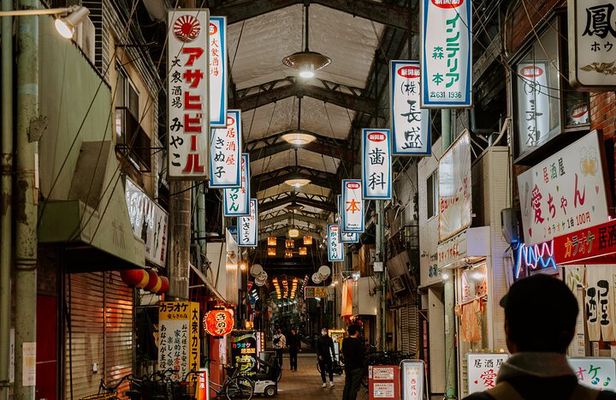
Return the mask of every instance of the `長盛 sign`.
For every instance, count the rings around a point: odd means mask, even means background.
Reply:
[[[362,175],[363,199],[376,199],[387,200],[392,198],[392,164],[390,140],[390,131],[387,129],[362,129]]]
[[[344,245],[340,241],[340,226],[337,224],[327,224],[327,238],[328,260],[330,262],[344,261]]]
[[[241,110],[229,110],[227,113],[227,126],[224,128],[212,128],[210,148],[210,188],[236,188],[241,187],[241,176],[240,172],[241,156],[241,147],[240,143],[241,133]]]
[[[227,55],[226,32],[226,17],[211,16],[209,22],[209,52],[210,106],[210,126],[224,128],[226,124],[225,121],[227,113]]]
[[[362,233],[364,230],[364,205],[362,189],[362,181],[358,179],[343,179],[342,182],[342,226],[342,230],[346,232],[355,232]]]
[[[241,178],[241,188],[224,189],[224,217],[245,216],[250,215],[250,162],[248,153],[243,153],[241,159],[241,166],[240,170]]]
[[[238,227],[238,246],[243,247],[257,247],[258,229],[258,204],[257,199],[250,199],[250,212],[249,216],[238,217],[237,221]]]

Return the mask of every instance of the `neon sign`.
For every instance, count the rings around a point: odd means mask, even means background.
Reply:
[[[554,243],[552,239],[550,241],[532,245],[527,245],[523,243],[519,243],[518,247],[513,250],[515,250],[514,259],[514,265],[515,278],[518,279],[523,266],[527,270],[534,270],[550,268],[551,267],[557,270],[557,266],[554,257]]]

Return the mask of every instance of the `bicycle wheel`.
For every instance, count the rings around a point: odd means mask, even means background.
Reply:
[[[225,390],[226,399],[231,400],[239,399],[244,400],[249,400],[253,397],[254,393],[254,383],[250,379],[243,377],[236,377],[230,379],[227,384]]]

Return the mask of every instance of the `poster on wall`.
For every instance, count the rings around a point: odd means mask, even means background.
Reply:
[[[233,331],[230,336],[231,338],[231,355],[233,365],[239,368],[239,373],[244,376],[254,376],[258,371],[258,356],[257,333],[256,331]]]
[[[209,94],[208,79],[203,79],[209,56],[209,41],[208,37],[209,13],[208,9],[195,9],[187,10],[175,9],[168,11],[168,64],[169,68],[168,85],[168,177],[173,178],[199,180],[207,178],[209,131]]]
[[[472,103],[472,33],[472,2],[468,0],[422,0],[420,13],[421,23],[421,106],[427,108],[442,108],[451,107],[458,108],[471,107]]]
[[[342,182],[342,229],[346,232],[355,232],[362,233],[364,230],[364,205],[362,187],[362,181],[358,179],[343,179]]]
[[[389,85],[390,95],[390,105],[392,144],[393,155],[430,155],[431,150],[430,123],[430,110],[420,108],[420,62],[414,61],[391,60],[390,65],[390,81]]]
[[[569,358],[568,360],[570,365],[577,377],[580,384],[594,389],[616,391],[616,360],[611,358],[587,357],[581,358]]]
[[[241,176],[241,186],[237,188],[224,189],[224,217],[247,216],[250,214],[250,162],[248,153],[242,153],[241,156],[240,172]]]
[[[327,238],[328,260],[330,262],[344,261],[344,245],[340,241],[340,226],[337,224],[327,224]]]
[[[616,276],[616,272],[613,265],[590,265],[586,267],[585,303],[585,314],[588,340],[610,342],[616,340],[615,329],[616,318],[615,309],[616,296],[614,295]]]
[[[209,23],[209,57],[210,111],[210,126],[223,128],[227,125],[226,121],[227,111],[227,52],[226,17],[216,16],[210,16]]]
[[[191,366],[195,366],[199,368],[200,359],[199,354],[199,304],[193,302],[180,301],[176,302],[161,302],[159,305],[159,326],[158,349],[158,371],[165,371],[170,369],[177,371],[172,374],[174,379],[181,379],[191,370]],[[192,327],[195,322],[197,324],[196,328]]]
[[[227,124],[225,128],[212,128],[211,132],[210,155],[210,188],[241,188],[241,139],[242,135],[241,126],[241,110],[228,110],[226,120]]]
[[[501,366],[509,357],[509,355],[505,353],[467,353],[468,377],[468,393],[470,394],[491,389],[496,385],[496,378]]]
[[[363,199],[380,200],[388,200],[392,198],[392,163],[390,137],[390,131],[387,129],[362,129],[362,177]]]
[[[537,63],[521,63],[517,65],[517,92],[518,136],[520,149],[519,153],[523,154],[540,146],[547,141],[550,136],[550,96],[548,85],[548,69],[546,63],[535,62]]]
[[[440,209],[439,216],[439,241],[446,240],[466,228],[470,226],[472,210],[471,185],[471,144],[469,132],[465,131],[451,146],[439,161],[439,205]]]
[[[599,134],[593,131],[570,145],[521,174],[517,177],[524,235],[524,241],[528,244],[540,243],[568,233],[602,223],[608,220],[608,208],[603,169],[603,154],[601,148]]]
[[[256,247],[258,238],[258,200],[253,198],[254,199],[250,199],[250,212],[249,216],[238,217],[237,223],[238,225],[238,247]]]

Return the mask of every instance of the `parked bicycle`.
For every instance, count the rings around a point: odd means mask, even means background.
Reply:
[[[210,389],[215,392],[215,399],[238,400],[251,400],[254,394],[254,382],[250,378],[243,376],[239,373],[239,369],[232,366],[226,366],[227,376],[222,385],[212,381],[209,381]]]

